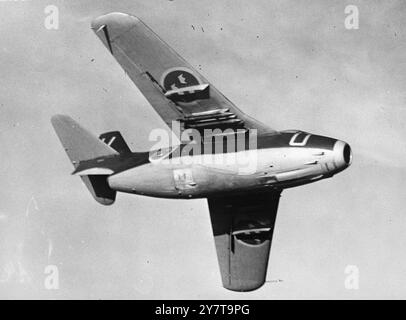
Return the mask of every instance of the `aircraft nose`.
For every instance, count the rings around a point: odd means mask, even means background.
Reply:
[[[339,171],[343,170],[350,166],[352,162],[352,152],[351,148],[349,144],[343,141],[338,140],[335,144],[333,149],[334,155],[334,161],[335,165]]]

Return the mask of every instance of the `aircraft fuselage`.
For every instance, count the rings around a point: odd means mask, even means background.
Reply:
[[[352,156],[350,146],[343,141],[299,131],[286,131],[275,134],[258,137],[256,149],[246,149],[234,152],[203,152],[189,156],[176,155],[176,148],[164,150],[160,149],[147,153],[139,153],[131,156],[138,159],[138,164],[117,169],[117,161],[114,161],[116,168],[112,168],[116,173],[108,177],[107,181],[111,188],[118,191],[156,197],[169,198],[200,198],[228,193],[246,192],[264,189],[283,189],[306,184],[330,177],[348,167],[351,163]],[[108,167],[108,161],[104,164]]]

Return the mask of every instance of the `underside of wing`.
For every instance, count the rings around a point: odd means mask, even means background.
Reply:
[[[121,13],[111,13],[95,19],[92,23],[92,28],[142,93],[165,122],[170,128],[173,121],[179,121],[181,125],[181,130],[190,128],[197,129],[226,129],[241,130],[258,129],[258,134],[274,131],[258,121],[246,115],[225,97],[188,63],[182,58],[141,21],[136,17]]]
[[[235,291],[249,291],[254,290],[262,286],[265,282],[270,249],[280,195],[279,190],[270,192],[238,196],[215,198],[209,198],[208,201],[218,260],[220,268],[223,285],[227,289]]]

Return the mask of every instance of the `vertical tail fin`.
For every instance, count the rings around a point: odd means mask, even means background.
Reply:
[[[102,141],[115,150],[121,154],[129,154],[132,152],[131,151],[124,139],[119,131],[110,131],[112,132],[107,132],[100,135],[99,138]]]
[[[52,117],[51,122],[56,132],[58,137],[68,156],[75,168],[78,166],[80,161],[88,160],[104,156],[114,155],[118,155],[118,152],[99,139],[94,135],[82,127],[70,117],[65,115],[56,115]],[[107,181],[108,175],[88,175],[86,176],[81,176],[82,180],[89,190],[96,201],[102,204],[107,205],[114,203],[116,195],[116,191],[111,189]]]

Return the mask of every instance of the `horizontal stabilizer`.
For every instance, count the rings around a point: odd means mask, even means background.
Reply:
[[[72,173],[75,175],[83,176],[90,175],[110,175],[114,173],[114,171],[110,169],[106,168],[91,168],[87,169],[79,171]]]
[[[94,135],[82,127],[70,117],[65,115],[56,115],[52,117],[51,122],[63,146],[75,169],[79,169],[77,173],[81,178],[96,201],[104,205],[110,205],[115,202],[116,195],[116,191],[111,189],[107,181],[107,177],[114,172],[110,169],[104,168],[88,168],[80,171],[79,162],[101,157],[118,155],[118,152],[99,139]]]
[[[52,117],[51,122],[68,156],[75,167],[78,165],[79,161],[93,159],[99,157],[112,155],[116,155],[119,153],[100,140],[94,135],[82,127],[70,117],[65,115],[56,115]]]
[[[107,176],[103,175],[90,175],[88,176],[81,176],[81,178],[84,183],[94,198],[97,202],[103,205],[112,205],[115,201],[117,192],[115,190],[111,189],[107,181]]]

